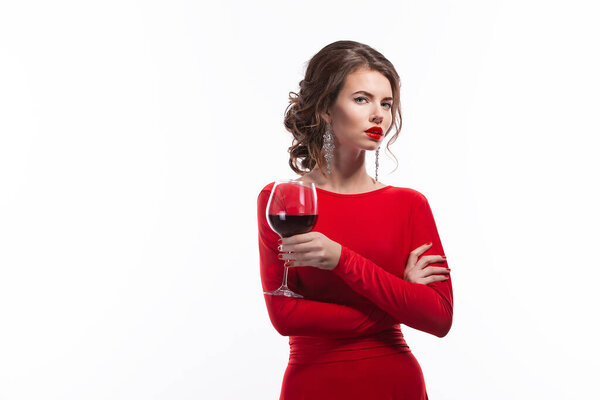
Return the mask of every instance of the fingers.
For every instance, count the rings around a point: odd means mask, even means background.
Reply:
[[[450,273],[450,270],[444,267],[434,267],[430,266],[423,269],[424,278],[426,276],[438,274],[442,274],[446,275]]]
[[[409,282],[425,284],[441,281],[449,280],[449,268],[438,266],[433,266],[428,264],[443,264],[447,262],[445,256],[439,255],[433,255],[421,256],[433,246],[431,241],[416,248],[410,252],[406,264],[403,279]]]
[[[295,253],[299,253],[311,251],[318,249],[317,245],[311,242],[305,242],[298,244],[283,244],[278,247],[279,252],[284,253],[288,253],[292,252]]]
[[[308,242],[314,239],[317,234],[319,234],[319,232],[307,232],[309,233],[300,234],[285,238],[280,239],[279,245],[291,245]]]
[[[285,265],[289,267],[318,266],[322,263],[323,259],[320,257],[314,255],[314,253],[308,253],[304,256],[298,256],[298,254],[291,254],[290,258],[285,261]]]
[[[296,252],[279,253],[278,259],[291,263],[295,262],[296,267],[304,264],[311,265],[315,263],[323,261],[323,253],[317,250],[316,251]],[[291,264],[287,266],[292,266]]]
[[[417,263],[417,267],[420,269],[424,268],[426,265],[434,263],[442,263],[446,262],[446,260],[445,256],[437,255],[429,255],[427,256],[423,256]]]
[[[428,242],[418,247],[411,252],[411,256],[412,254],[416,254],[418,256],[419,256],[429,249],[432,245],[432,242]]]
[[[301,253],[288,253],[280,254],[280,259],[285,260],[285,265],[289,267],[300,267],[309,266],[318,268],[323,269],[331,269],[332,261],[328,259],[327,254],[321,249],[317,249],[319,250]]]
[[[416,264],[417,261],[420,256],[432,246],[432,242],[428,242],[428,243],[422,245],[411,251],[407,260],[407,264],[412,265]]]
[[[449,279],[449,277],[447,276],[433,275],[428,277],[420,279],[418,282],[426,285],[434,282],[445,281]]]

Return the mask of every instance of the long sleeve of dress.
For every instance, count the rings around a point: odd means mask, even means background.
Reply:
[[[385,270],[366,258],[346,247],[342,246],[341,256],[337,266],[332,271],[356,292],[372,301],[378,307],[390,315],[399,322],[416,329],[441,337],[447,334],[452,324],[453,310],[453,300],[451,279],[426,285],[408,282],[397,276]],[[412,205],[410,218],[411,250],[431,241],[433,245],[424,255],[444,255],[442,246],[434,219],[427,199],[419,192]],[[428,266],[446,266],[445,264],[435,263]]]
[[[313,336],[345,338],[364,336],[380,332],[390,328],[397,323],[391,316],[374,305],[369,303],[359,304],[350,306],[307,299],[290,298],[281,296],[264,295],[269,316],[274,327],[282,336]],[[278,259],[278,242],[279,236],[271,229],[266,220],[266,209],[270,193],[264,189],[259,195],[257,203],[258,227],[258,237],[261,279],[263,290],[268,291],[278,288],[282,284],[284,270],[283,261]],[[301,293],[300,289],[294,285],[294,268],[289,268],[288,286],[293,290]]]

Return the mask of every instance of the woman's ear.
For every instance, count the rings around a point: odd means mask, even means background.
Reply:
[[[326,111],[321,113],[320,115],[323,120],[325,120],[327,124],[331,124],[331,116],[329,110]]]

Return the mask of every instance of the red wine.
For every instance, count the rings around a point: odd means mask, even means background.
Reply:
[[[317,215],[313,214],[301,215],[294,215],[282,214],[280,215],[268,214],[268,219],[273,230],[278,233],[283,237],[287,237],[311,231],[316,222]]]

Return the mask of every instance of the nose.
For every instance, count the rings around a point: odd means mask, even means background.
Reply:
[[[376,108],[373,112],[372,116],[371,117],[371,121],[376,124],[381,124],[383,121],[384,117],[383,113],[380,108]]]

